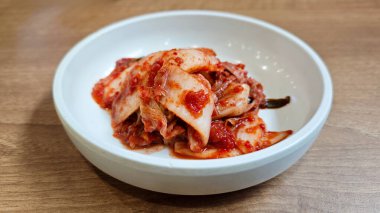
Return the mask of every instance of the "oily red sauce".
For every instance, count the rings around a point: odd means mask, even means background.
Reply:
[[[237,68],[243,70],[245,67],[245,65],[240,63],[236,65]]]
[[[256,131],[259,127],[255,126],[254,127],[250,127],[245,129],[245,132],[248,133],[255,133]]]
[[[136,91],[137,88],[140,81],[140,75],[138,74],[133,76],[132,76],[129,82],[129,91],[130,91],[129,93],[131,94]]]
[[[148,79],[147,86],[152,87],[154,86],[154,80],[157,74],[157,73],[161,68],[163,64],[163,60],[161,59],[159,60],[158,60],[151,65],[150,70],[148,77]]]
[[[178,57],[177,57],[174,59],[178,66],[179,66],[184,62],[182,58]]]
[[[237,93],[239,93],[243,91],[245,89],[240,85],[236,86],[235,86],[232,91],[232,92]]]
[[[267,141],[263,141],[261,144],[260,149],[263,149],[271,146],[272,144],[271,145],[270,141],[266,140]]]
[[[178,89],[176,90],[181,89],[180,83],[179,85],[177,82],[169,80],[167,83],[168,87],[171,89]]]
[[[185,106],[190,113],[195,117],[197,118],[200,116],[201,116],[203,108],[206,106],[209,101],[209,95],[204,92],[206,91],[202,90],[200,90],[196,92],[192,91],[185,91],[185,93],[186,93],[183,101]]]
[[[103,108],[108,108],[104,105],[106,105],[103,100],[104,93],[104,89],[105,89],[104,85],[102,81],[99,81],[94,87],[92,91],[92,96],[94,100],[95,100],[97,104],[101,106]]]
[[[258,151],[262,149],[266,148],[272,145],[270,142],[271,141],[265,140],[267,141],[254,142],[254,144],[253,144],[248,141],[241,141],[240,144],[241,142],[244,146],[247,152],[248,153],[255,152],[253,151]]]
[[[231,149],[235,147],[235,137],[233,133],[228,129],[223,121],[212,121],[211,126],[209,142],[217,148],[224,149]]]
[[[245,141],[244,144],[245,147],[249,153],[255,151],[255,147],[248,141]]]
[[[150,89],[146,87],[142,86],[139,89],[139,96],[141,101],[145,104],[149,104],[149,103],[151,100],[151,96]]]
[[[260,128],[265,132],[266,132],[266,127],[264,123],[260,123],[262,124],[259,124]]]
[[[219,105],[225,107],[229,105],[227,104],[231,103],[227,100],[229,99],[222,99],[224,100],[219,100],[218,103]]]

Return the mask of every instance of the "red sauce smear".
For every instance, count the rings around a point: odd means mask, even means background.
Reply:
[[[150,89],[143,86],[142,85],[139,89],[140,96],[139,96],[141,101],[145,104],[149,104],[150,100],[151,100],[151,96]]]
[[[169,80],[167,83],[168,87],[171,89],[178,89],[176,90],[181,89],[180,83],[179,85],[177,82]]]
[[[184,62],[182,58],[178,57],[176,57],[175,60],[178,66],[179,66]]]
[[[262,149],[272,146],[271,142],[267,140],[265,141],[263,141],[260,147]]]
[[[197,118],[200,116],[201,116],[203,108],[204,108],[209,101],[209,99],[210,99],[208,94],[206,94],[204,90],[200,90],[196,92],[192,91],[186,91],[185,90],[186,94],[183,101],[187,109],[193,116]]]
[[[243,91],[245,89],[240,85],[239,85],[235,87],[234,86],[233,91],[235,93],[239,93]]]
[[[138,74],[133,76],[132,76],[129,82],[129,94],[135,93],[133,92],[136,91],[137,88],[140,81],[140,75]]]
[[[245,141],[244,144],[245,148],[247,149],[248,153],[250,153],[254,151],[255,151],[255,147],[252,145],[251,144],[249,141]]]
[[[235,139],[236,141],[234,134],[228,129],[223,121],[213,121],[211,124],[209,143],[218,148],[225,149],[231,149],[235,147]]]
[[[150,68],[150,70],[148,78],[147,86],[152,87],[153,87],[154,83],[154,80],[157,74],[157,73],[161,68],[163,64],[163,60],[161,58],[159,61],[158,59],[155,63],[154,62]]]
[[[255,133],[257,129],[258,128],[260,127],[254,126],[254,127],[250,127],[245,129],[245,132],[248,133]]]
[[[109,107],[106,103],[105,104],[103,99],[104,93],[104,91],[105,87],[102,81],[99,81],[94,87],[92,91],[92,96],[93,98],[96,102],[98,104],[103,108],[110,109],[110,105]]]
[[[225,107],[230,105],[230,103],[228,99],[221,99],[223,100],[219,100],[218,103],[220,106]],[[232,103],[231,105],[233,105]]]

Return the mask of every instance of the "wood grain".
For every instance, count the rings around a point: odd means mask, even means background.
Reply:
[[[255,1],[210,0],[174,1],[135,0],[125,1],[45,1],[1,0],[0,5],[0,211],[91,212],[149,211],[156,212],[188,211],[195,212],[215,211],[222,212],[236,211],[253,212],[380,212],[380,16],[380,1],[361,1],[357,0],[339,1],[318,1],[292,0],[270,1],[263,0]],[[66,135],[55,113],[51,96],[51,84],[55,68],[67,50],[88,34],[112,22],[145,13],[173,9],[207,9],[229,11],[262,19],[280,26],[298,35],[317,50],[329,66],[334,82],[334,105],[328,121],[316,143],[301,161],[279,176],[260,185],[236,192],[211,196],[178,196],[155,193],[130,186],[112,178],[90,165],[73,146]]]

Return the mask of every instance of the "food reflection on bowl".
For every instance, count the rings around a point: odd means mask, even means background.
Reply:
[[[197,195],[222,193],[241,189],[261,183],[281,173],[297,161],[307,150],[318,135],[328,116],[332,101],[332,83],[327,69],[323,62],[311,48],[295,36],[277,27],[256,19],[227,13],[204,11],[172,11],[141,16],[116,23],[102,29],[86,38],[69,51],[58,67],[54,81],[53,94],[57,112],[67,133],[75,145],[84,156],[98,168],[116,178],[133,185],[150,190],[168,193]],[[275,110],[269,109],[260,111],[259,115],[267,125],[268,130],[278,131],[290,129],[294,130],[293,134],[279,143],[259,151],[228,158],[205,160],[198,160],[173,158],[167,148],[148,154],[143,154],[127,149],[114,137],[109,114],[99,108],[91,97],[92,88],[97,81],[111,73],[115,60],[125,57],[137,58],[156,51],[190,47],[209,47],[216,51],[220,59],[235,64],[245,64],[248,75],[264,85],[264,92],[267,97],[280,97],[291,96],[291,103],[285,107]]]

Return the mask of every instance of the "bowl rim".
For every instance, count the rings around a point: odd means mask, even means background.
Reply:
[[[204,10],[174,10],[147,14],[133,17],[110,24],[89,35],[84,38],[68,51],[57,67],[53,82],[53,98],[56,110],[62,122],[69,126],[73,132],[83,138],[88,145],[92,145],[106,153],[137,164],[147,166],[151,169],[162,170],[195,171],[200,171],[223,170],[246,166],[255,167],[276,160],[302,145],[302,141],[323,125],[331,109],[333,96],[333,87],[331,77],[327,67],[317,53],[307,44],[299,38],[291,33],[279,27],[261,20],[254,18],[236,14],[224,12]],[[246,22],[272,31],[285,37],[298,46],[303,49],[316,64],[322,78],[323,88],[322,99],[316,111],[309,121],[290,137],[280,143],[254,153],[246,154],[234,157],[218,159],[196,160],[188,160],[172,158],[164,158],[142,154],[114,146],[108,146],[103,143],[98,143],[96,138],[86,133],[86,131],[75,119],[66,106],[63,96],[62,89],[62,79],[68,65],[78,52],[85,46],[100,36],[120,27],[142,21],[150,20],[163,17],[175,17],[178,16],[204,16],[233,19],[239,21]]]

